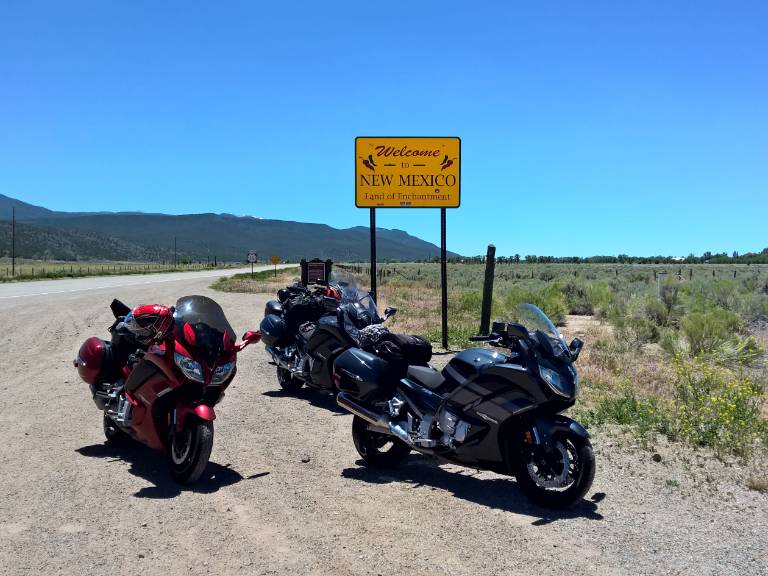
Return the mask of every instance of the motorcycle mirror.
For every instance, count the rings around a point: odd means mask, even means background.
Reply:
[[[261,333],[258,331],[246,331],[241,340],[251,343],[252,342],[256,342],[260,341],[261,337]]]
[[[386,307],[384,311],[384,318],[386,319],[396,314],[397,310],[395,307]]]
[[[235,344],[236,351],[239,352],[243,350],[247,346],[252,343],[258,343],[262,338],[261,332],[257,331],[246,331],[244,334],[240,343]]]
[[[569,346],[569,352],[574,362],[577,359],[583,346],[584,342],[578,338],[574,338]]]
[[[507,325],[506,333],[508,338],[514,338],[522,340],[527,340],[529,336],[527,328],[521,324],[517,323],[511,323]]]

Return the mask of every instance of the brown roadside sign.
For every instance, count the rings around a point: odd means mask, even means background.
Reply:
[[[356,206],[362,208],[455,208],[460,206],[460,168],[461,140],[457,137],[358,137],[355,141],[355,192]]]

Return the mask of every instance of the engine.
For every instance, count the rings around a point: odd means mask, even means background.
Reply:
[[[400,436],[404,441],[413,445],[428,448],[440,447],[453,449],[459,444],[465,441],[469,433],[470,424],[462,420],[445,407],[441,407],[436,416],[422,411],[408,403],[408,399],[398,394],[387,402],[384,407],[385,411],[401,430],[407,434],[407,438]],[[412,409],[404,409],[407,405]]]

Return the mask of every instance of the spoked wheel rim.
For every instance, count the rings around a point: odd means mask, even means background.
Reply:
[[[564,491],[571,487],[579,476],[581,468],[578,448],[568,439],[557,439],[554,444],[549,454],[531,452],[526,467],[530,479],[541,489],[549,491]]]

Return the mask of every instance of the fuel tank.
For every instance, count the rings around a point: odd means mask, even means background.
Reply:
[[[448,364],[442,373],[446,380],[450,380],[454,385],[458,385],[462,384],[471,378],[476,377],[485,369],[492,365],[504,363],[508,358],[503,354],[490,350],[482,348],[475,348],[462,351],[457,354]]]

